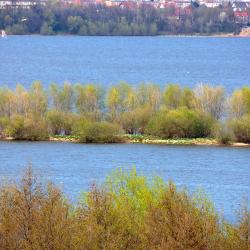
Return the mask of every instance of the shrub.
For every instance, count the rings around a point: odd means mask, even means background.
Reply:
[[[6,117],[0,117],[0,137],[5,137],[6,134],[5,133],[6,128],[8,127],[10,122],[8,118]]]
[[[124,130],[129,134],[139,134],[139,133],[143,134],[148,123],[152,115],[152,110],[151,112],[150,108],[146,107],[147,108],[138,108],[132,111],[128,112],[124,112],[121,116],[121,123]]]
[[[238,223],[235,225],[230,224],[226,222],[224,222],[224,229],[226,237],[226,238],[223,243],[224,245],[224,249],[233,249],[248,250],[250,246],[250,237],[249,239],[250,231],[250,212],[248,207],[247,204],[243,204],[238,214]]]
[[[15,185],[11,184],[0,188],[0,218],[1,222],[0,227],[0,249],[19,249],[23,250],[28,249],[72,249],[70,245],[70,226],[71,220],[69,217],[69,206],[67,201],[63,197],[61,191],[54,186],[50,184],[46,187],[42,185],[39,181],[33,174],[31,168],[28,168],[19,185]]]
[[[53,110],[48,111],[46,115],[46,120],[48,124],[48,129],[51,135],[69,135],[71,134],[74,122],[76,122],[77,118],[78,118],[77,115],[76,115],[72,113],[67,113],[53,109]]]
[[[218,249],[225,250],[232,249],[249,250],[249,231],[250,215],[247,206],[243,210],[238,223],[234,225],[225,221],[221,224],[213,207],[203,194],[199,193],[190,194],[185,190],[180,190],[171,182],[165,183],[160,178],[156,178],[153,182],[137,174],[135,170],[128,172],[118,170],[108,177],[106,183],[101,187],[94,185],[77,204],[70,204],[65,196],[57,187],[50,183],[41,183],[29,166],[18,185],[12,183],[0,186],[0,249],[60,249],[64,250],[69,249],[75,250],[86,249],[175,249]]]
[[[185,191],[178,191],[173,183],[170,182],[167,187],[163,195],[159,200],[157,204],[151,206],[145,220],[145,228],[143,234],[145,238],[144,245],[150,249],[221,249],[221,244],[220,244],[222,236],[219,226],[218,219],[211,206],[206,200],[200,200],[198,204],[195,200],[195,198],[191,196]]]
[[[132,222],[133,212],[129,208],[129,206],[117,207],[114,202],[113,195],[104,189],[93,186],[91,190],[87,194],[87,199],[76,211],[75,221],[77,234],[74,243],[75,249],[138,249],[139,244],[138,235],[138,230],[135,230],[136,226]]]
[[[235,138],[234,139],[234,134],[231,128],[226,124],[218,124],[214,127],[213,132],[213,134],[216,139],[218,142],[218,143],[226,145],[230,144]]]
[[[8,136],[16,138],[21,138],[23,137],[24,125],[24,117],[22,116],[17,115],[12,117],[11,118],[9,125],[5,130],[5,134]]]
[[[27,30],[27,29],[26,25],[20,24],[14,24],[11,28],[11,33],[17,35],[22,35],[26,34]]]
[[[111,123],[105,122],[94,122],[83,119],[77,122],[74,127],[74,134],[78,136],[79,136],[81,142],[88,143],[111,143],[120,142],[122,141],[121,136],[120,138],[121,131],[119,126]]]
[[[45,22],[42,26],[40,30],[40,34],[43,35],[53,35],[54,34],[53,27],[52,27],[47,23]]]
[[[15,116],[11,118],[10,122],[5,131],[5,135],[12,137],[17,140],[29,140],[33,141],[40,140],[44,140],[48,138],[47,126],[45,121],[44,119],[35,117],[25,118],[22,116]]]
[[[206,137],[210,135],[212,123],[212,119],[208,116],[202,113],[197,112],[193,110],[190,110],[186,108],[180,108],[182,109],[167,111],[161,111],[154,116],[150,121],[147,127],[146,132],[151,135],[159,136],[163,138],[191,138]]]
[[[241,118],[240,119],[231,121],[231,126],[235,135],[237,141],[240,142],[246,143],[250,143],[250,115],[246,115]]]

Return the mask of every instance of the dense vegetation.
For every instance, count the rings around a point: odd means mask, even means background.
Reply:
[[[5,30],[11,34],[41,34],[45,35],[62,34],[93,35],[148,35],[171,34],[189,34],[193,33],[208,34],[223,32],[239,32],[240,27],[235,22],[233,12],[230,5],[213,8],[208,8],[204,6],[193,5],[188,9],[182,11],[171,6],[165,9],[157,9],[147,4],[132,8],[112,7],[106,7],[103,5],[92,5],[83,7],[74,5],[66,7],[59,4],[49,4],[46,6],[36,6],[29,9],[0,9],[0,28]],[[179,14],[175,11],[180,11]]]
[[[176,138],[202,138],[211,137],[216,138],[223,143],[234,141],[250,143],[250,87],[245,87],[233,92],[231,96],[226,96],[224,89],[220,87],[214,87],[207,85],[199,85],[192,89],[181,87],[177,84],[169,84],[162,90],[155,84],[142,84],[134,87],[124,82],[119,83],[106,91],[98,85],[90,84],[83,85],[79,84],[72,85],[67,82],[63,85],[51,84],[48,90],[45,90],[40,82],[35,82],[28,91],[18,84],[14,90],[7,88],[0,88],[0,134],[1,138],[11,137],[15,139],[44,140],[51,136],[72,136],[78,138],[83,142],[120,142],[123,134],[156,136],[163,139]]]
[[[250,213],[246,206],[242,208],[237,224],[231,224],[224,220],[216,213],[212,205],[202,193],[189,194],[186,190],[180,190],[171,182],[165,183],[158,177],[149,182],[145,177],[137,175],[135,169],[130,172],[116,171],[108,177],[106,183],[101,187],[94,185],[83,197],[78,203],[73,205],[57,187],[52,184],[41,184],[29,168],[19,184],[10,184],[2,185],[0,189],[0,249],[18,249],[22,250],[29,249],[43,250],[48,249],[60,250],[95,249],[167,249],[171,250],[184,249],[194,249],[248,250],[250,246],[249,234],[250,230]]]

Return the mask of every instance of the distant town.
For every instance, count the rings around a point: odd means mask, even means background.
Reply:
[[[0,0],[0,30],[4,30],[9,34],[41,34],[45,35],[62,34],[91,35],[153,35],[176,34],[238,34],[247,27],[250,26],[250,0],[233,1],[213,0],[106,0],[4,0]],[[246,36],[249,36],[249,27]]]
[[[65,6],[65,7],[75,5],[83,6],[96,5],[104,5],[108,7],[117,7],[131,9],[135,9],[142,5],[153,7],[157,9],[166,9],[168,8],[173,10],[173,14],[177,17],[179,17],[181,11],[187,13],[191,12],[190,6],[195,5],[193,6],[203,5],[209,8],[213,8],[218,7],[229,4],[232,6],[234,13],[235,21],[239,23],[246,24],[250,23],[250,0],[235,1],[219,0],[200,0],[202,1],[194,0],[57,0],[53,1],[49,0],[0,0],[0,9],[9,8],[30,8],[36,5],[45,5],[53,3],[59,3]]]

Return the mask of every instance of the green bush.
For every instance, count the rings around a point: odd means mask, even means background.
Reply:
[[[121,120],[120,122],[124,130],[129,134],[143,134],[148,123],[152,115],[152,111],[147,107],[145,108],[138,108],[134,110],[128,112],[124,112],[121,116]]]
[[[246,115],[241,118],[236,120],[231,121],[231,125],[235,136],[237,141],[240,142],[246,143],[250,143],[250,115]]]
[[[5,131],[5,135],[12,137],[17,140],[29,140],[33,141],[40,140],[44,140],[48,138],[47,126],[45,120],[41,118],[32,117],[28,118],[25,118],[21,116],[15,116],[11,118],[10,122]]]
[[[45,22],[42,26],[40,30],[40,34],[43,35],[53,35],[54,33],[53,29],[49,24]]]
[[[213,131],[213,135],[220,144],[228,145],[229,144],[235,140],[235,137],[233,132],[231,128],[226,124],[218,124],[214,126]]]
[[[23,35],[27,33],[27,29],[26,25],[20,24],[14,24],[11,28],[11,33],[17,35]]]
[[[73,130],[75,135],[79,136],[81,142],[88,143],[110,143],[121,142],[122,140],[121,136],[121,131],[119,126],[108,122],[94,122],[87,120],[83,119],[75,123],[74,130]]]
[[[73,125],[76,121],[78,116],[72,113],[67,113],[53,109],[46,113],[46,120],[48,124],[48,129],[50,134],[55,135],[70,135],[72,131]]]
[[[180,109],[168,111],[161,111],[156,114],[150,121],[147,127],[146,133],[164,138],[193,138],[206,137],[210,135],[213,122],[210,117],[202,113],[197,112],[193,110],[190,110],[186,108],[180,108]]]
[[[7,127],[8,127],[10,122],[9,119],[10,118],[4,117],[0,117],[0,137],[5,137],[6,135],[5,131]]]

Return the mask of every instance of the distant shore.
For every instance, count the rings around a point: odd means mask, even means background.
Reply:
[[[239,34],[229,33],[221,33],[203,34],[199,33],[191,34],[167,34],[161,36],[172,37],[220,37],[225,38],[223,37],[236,38],[240,37],[245,38],[243,37],[247,38],[250,37],[250,27],[246,27],[248,28],[243,28]]]
[[[214,33],[208,34],[202,33],[184,34],[170,34],[172,33],[157,35],[153,35],[151,36],[175,37],[228,37],[232,38],[245,37],[247,38],[250,37],[250,27],[246,27],[248,28],[243,28],[239,34],[229,33]],[[53,36],[82,36],[80,35],[65,33],[59,33],[57,34],[50,35],[34,34],[24,34],[20,36]],[[144,37],[149,36],[151,35],[127,35],[123,37]],[[104,37],[110,37],[108,36],[114,37],[118,37],[115,35],[100,35]],[[15,34],[8,34],[8,36],[15,36]],[[119,35],[117,36],[121,36],[123,35]],[[90,35],[85,35],[88,36]]]

